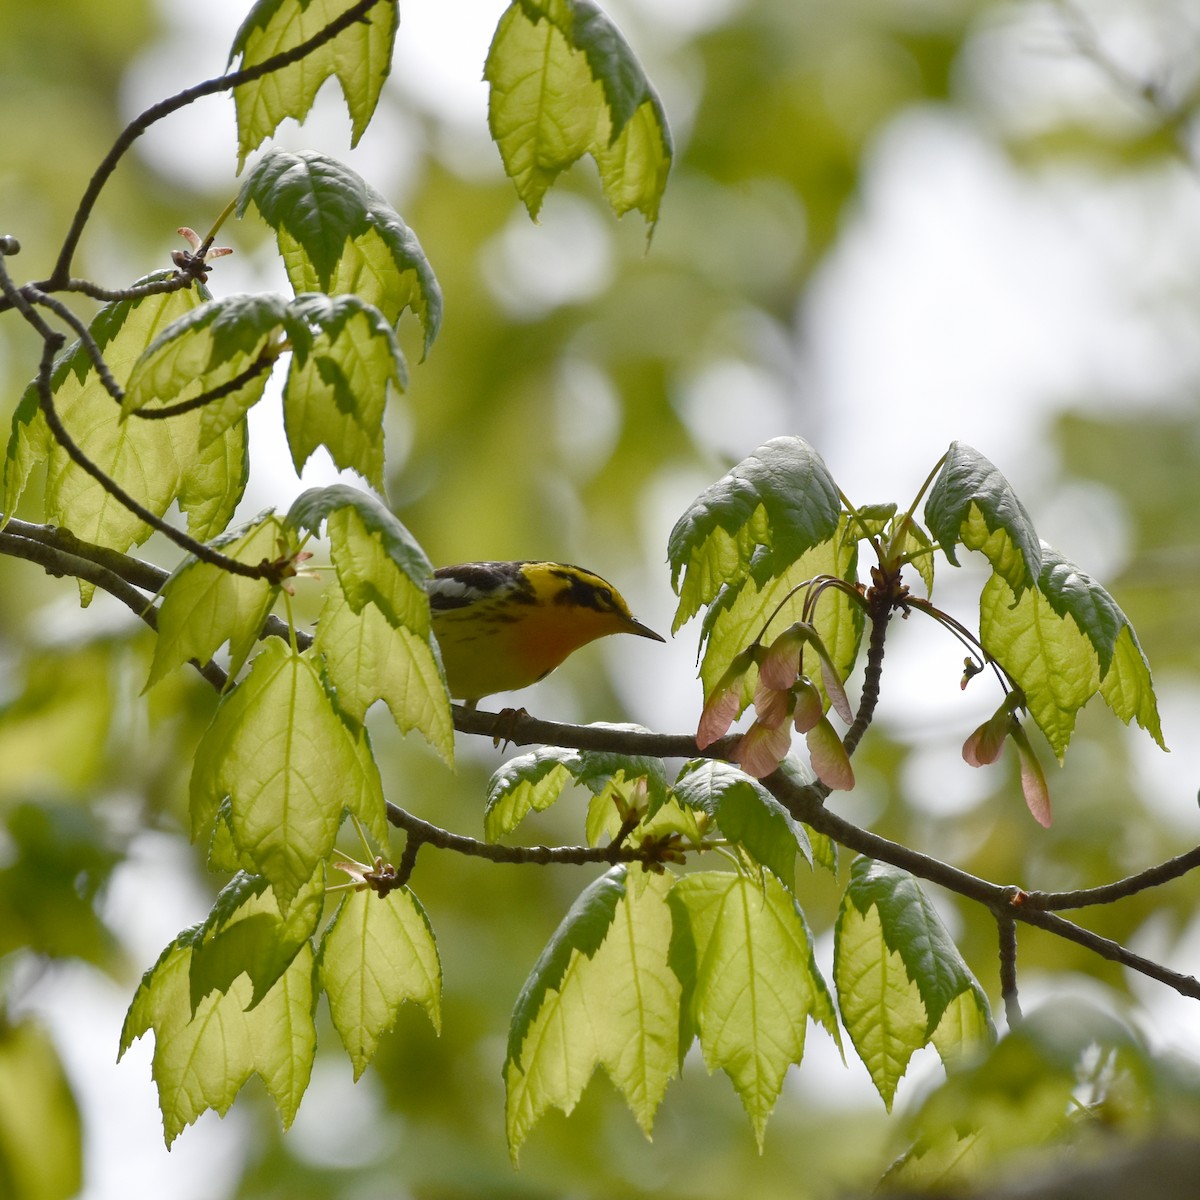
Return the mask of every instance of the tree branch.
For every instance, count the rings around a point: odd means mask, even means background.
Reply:
[[[502,742],[520,746],[537,744],[666,758],[728,758],[740,735],[730,735],[702,750],[697,747],[694,734],[659,734],[633,725],[577,725],[548,721],[533,717],[524,710],[505,710],[495,713],[454,705],[452,711],[455,727],[460,732],[490,737],[498,744]]]
[[[661,844],[646,847],[625,845],[615,841],[604,846],[509,846],[485,842],[449,831],[424,821],[391,802],[387,802],[387,818],[391,824],[403,830],[422,844],[500,863],[521,864],[613,864],[621,862],[640,862],[653,866],[660,864]]]
[[[890,593],[874,587],[869,596],[868,610],[870,622],[870,632],[862,693],[854,722],[843,737],[843,746],[847,754],[852,756],[871,723],[881,694],[881,680],[886,638],[892,613],[893,599]]]
[[[11,527],[22,522],[12,522],[7,529],[0,530],[0,552],[36,563],[54,577],[71,576],[89,582],[115,597],[151,628],[157,630],[157,610],[152,599],[108,567],[34,539],[25,537]],[[213,662],[201,664],[193,660],[192,664],[202,677],[220,693],[228,684],[228,674]]]
[[[42,338],[43,348],[35,383],[39,399],[39,407],[52,434],[75,464],[93,479],[109,494],[146,525],[160,532],[197,558],[235,574],[277,583],[283,578],[282,564],[264,561],[256,566],[241,563],[208,547],[150,511],[122,488],[92,461],[69,435],[58,414],[53,397],[53,373],[56,357],[65,342],[64,335],[49,326],[24,293],[12,283],[4,258],[17,250],[8,244],[14,239],[3,239],[0,249],[0,287],[16,309]]]
[[[852,824],[825,807],[825,791],[818,785],[803,785],[779,771],[761,781],[793,816],[851,851],[888,863],[988,908],[996,917],[1005,944],[1005,925],[1020,921],[1073,942],[1190,997],[1200,999],[1200,981],[1169,969],[1046,910],[1112,902],[1176,878],[1200,866],[1200,847],[1115,883],[1073,892],[1026,892],[1017,886],[996,884]],[[730,735],[700,752],[692,734],[661,734],[631,726],[597,725],[582,726],[537,719],[523,710],[493,713],[453,706],[456,730],[518,745],[539,744],[661,758],[730,757],[738,735]],[[50,573],[87,579],[117,597],[151,627],[157,622],[152,598],[137,590],[158,591],[168,577],[167,572],[141,560],[82,541],[66,530],[14,520],[0,534],[0,552],[37,563]],[[614,843],[604,847],[500,847],[438,828],[389,803],[388,820],[425,844],[497,862],[582,864],[627,861],[658,862],[654,850]],[[224,671],[212,663],[197,668],[219,692],[228,684]],[[263,635],[292,636],[287,624],[271,616]],[[296,630],[298,644],[311,645],[311,636]],[[871,645],[881,651],[883,641],[872,635]],[[1015,1002],[1015,955],[1012,994]]]
[[[1017,938],[1015,921],[1010,913],[996,912],[996,917],[999,939],[999,949],[1001,994],[1005,1008],[1007,1024],[1011,1030],[1020,1023],[1022,1016],[1020,1007],[1017,980]]]
[[[1030,891],[1022,901],[1023,907],[1046,911],[1105,904],[1134,895],[1141,891],[1167,883],[1186,874],[1200,866],[1200,846],[1176,857],[1118,881],[1087,889],[1063,892]]]
[[[290,50],[274,55],[255,66],[227,73],[188,88],[148,108],[126,126],[92,176],[80,201],[51,276],[37,286],[45,291],[62,290],[70,280],[72,261],[83,232],[103,188],[125,154],[145,131],[160,120],[204,97],[230,90],[242,84],[248,83],[300,61],[362,19],[379,3],[395,4],[396,0],[361,0],[307,40]]]
[[[1113,940],[1096,935],[1052,913],[1024,907],[1025,893],[1019,887],[998,885],[851,824],[830,811],[812,795],[812,789],[799,786],[778,771],[762,781],[795,817],[847,848],[871,858],[888,863],[964,897],[979,902],[999,916],[1003,914],[1045,930],[1169,986],[1184,996],[1200,999],[1200,981],[1133,953]]]
[[[240,373],[222,384],[187,400],[160,408],[135,408],[130,416],[146,420],[160,420],[186,414],[239,391],[259,376],[270,371],[278,360],[278,356],[264,353]]]
[[[34,562],[56,577],[71,576],[88,581],[117,598],[153,628],[157,628],[156,595],[169,579],[169,572],[148,562],[109,548],[87,542],[63,528],[26,522],[13,518],[5,524],[0,514],[0,553]],[[292,631],[286,622],[270,614],[265,621],[261,637],[276,636],[288,642],[294,637],[300,650],[307,649],[313,642],[311,634],[298,630]],[[193,661],[192,666],[220,693],[228,684],[227,674],[214,663],[200,664]]]

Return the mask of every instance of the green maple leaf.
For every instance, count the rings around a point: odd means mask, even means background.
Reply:
[[[383,420],[389,384],[401,391],[407,384],[407,368],[390,323],[380,310],[352,295],[302,294],[288,308],[292,328],[302,320],[311,327],[311,335],[301,341],[293,334],[294,355],[284,389],[284,423],[297,474],[317,447],[325,445],[338,468],[355,470],[377,489],[382,491],[384,458]]]
[[[239,294],[207,302],[175,319],[154,338],[133,367],[122,406],[122,417],[189,400],[232,384],[245,375],[246,383],[204,406],[200,420],[203,438],[214,439],[240,420],[262,396],[272,366],[279,353],[278,336],[287,318],[287,302],[280,296]]]
[[[780,437],[766,443],[703,492],[675,524],[668,541],[668,557],[680,601],[672,628],[676,630],[724,589],[738,589],[752,578],[760,590],[768,580],[777,579],[808,552],[832,542],[838,532],[842,508],[838,489],[819,454],[800,437]],[[837,550],[831,546],[830,562],[837,559]]]
[[[387,702],[402,733],[417,728],[449,763],[453,758],[453,727],[440,656],[435,647],[425,583],[433,571],[427,557],[406,528],[375,497],[344,485],[306,491],[293,505],[286,520],[295,527],[315,532],[325,523],[331,546],[338,584],[329,590],[315,645],[344,711],[361,720],[376,698]]]
[[[1066,558],[1042,544],[1042,564],[1035,586],[1016,595],[1002,578],[993,574],[981,594],[980,636],[983,644],[1023,691],[1028,710],[1061,761],[1073,731],[1077,714],[1097,692],[1124,723],[1135,719],[1165,749],[1150,670],[1133,627],[1107,591]]]
[[[318,963],[321,985],[327,993],[332,1020],[354,1065],[354,1076],[357,1081],[370,1061],[381,1037],[391,1028],[403,1003],[413,1001],[425,1010],[436,1029],[440,1029],[441,969],[434,936],[423,907],[406,887],[380,897],[367,889],[353,892],[343,901],[322,940]]]
[[[648,873],[631,877],[619,866],[590,885],[576,901],[526,980],[512,1017],[505,1068],[507,1138],[514,1158],[537,1120],[552,1106],[571,1112],[597,1066],[602,1067],[625,1098],[644,1132],[648,1134],[666,1086],[675,1072],[680,986],[667,963],[672,918],[664,900],[671,880]]]
[[[192,1014],[212,991],[226,993],[239,977],[246,974],[252,982],[251,1009],[261,1002],[316,931],[323,910],[325,881],[323,868],[318,868],[286,913],[282,911],[265,878],[239,871],[219,894],[206,920],[189,933],[189,985]]]
[[[379,193],[345,165],[316,152],[294,153],[275,148],[264,155],[247,177],[238,198],[237,213],[241,217],[252,204],[273,231],[291,284],[298,296],[305,293],[352,294],[380,311],[393,326],[406,308],[412,309],[423,325],[427,353],[441,321],[442,297],[439,284],[415,234]]]
[[[544,811],[557,801],[569,784],[574,783],[586,788],[610,809],[614,789],[644,779],[648,809],[651,814],[667,799],[665,769],[661,760],[645,756],[633,756],[594,751],[579,751],[554,747],[541,747],[533,752],[511,758],[494,773],[489,781],[485,811],[485,836],[490,841],[495,841],[513,831],[530,811]],[[613,726],[614,729],[627,729],[631,726]]]
[[[982,552],[1017,597],[1036,583],[1043,559],[1039,540],[1029,515],[1004,476],[982,454],[963,443],[953,442],[925,503],[925,517],[929,531],[950,563],[958,566],[955,552],[958,544]]]
[[[172,575],[163,588],[163,598],[158,611],[157,636],[147,689],[189,659],[206,664],[225,642],[230,644],[229,679],[234,679],[255,647],[280,588],[264,580],[230,573],[220,567],[189,557]],[[239,561],[252,565],[277,559],[288,546],[287,533],[281,521],[271,514],[252,524],[250,528],[214,542],[214,548]]]
[[[247,474],[245,427],[239,422],[214,439],[204,436],[202,413],[194,412],[164,421],[120,420],[120,408],[101,381],[89,352],[77,341],[56,360],[51,383],[54,407],[65,429],[98,468],[147,509],[161,518],[175,501],[187,515],[189,533],[203,541],[224,530],[242,494]],[[153,530],[71,458],[52,436],[40,409],[37,388],[31,384],[14,415],[5,466],[5,509],[12,513],[34,467],[46,467],[45,520],[69,528],[78,537],[122,552],[146,540]],[[202,303],[204,297],[194,289],[142,296],[105,305],[88,326],[116,381],[126,380],[159,333]],[[80,585],[85,601],[91,597],[91,585]]]
[[[915,878],[884,863],[860,857],[854,863],[835,927],[834,975],[843,1022],[888,1109],[913,1052],[932,1042],[945,1062],[950,1061],[966,1046],[995,1039],[988,1002]]]
[[[337,78],[353,123],[352,144],[356,144],[370,121],[389,71],[399,15],[395,2],[382,2],[303,59],[234,89],[239,141],[239,171],[250,154],[288,117],[302,123],[325,80]],[[238,57],[240,69],[249,68],[302,45],[352,6],[354,0],[258,0],[235,35],[229,58],[230,65]]]
[[[678,802],[708,812],[731,841],[740,846],[755,860],[768,868],[790,892],[795,890],[795,858],[798,850],[812,864],[812,849],[806,829],[793,819],[765,787],[732,764],[713,759],[701,759],[685,764],[672,789]]]
[[[192,1009],[190,971],[194,932],[182,933],[144,976],[127,1013],[121,1036],[120,1055],[138,1038],[153,1030],[155,1037],[152,1071],[157,1086],[167,1146],[207,1108],[224,1115],[251,1074],[260,1075],[286,1126],[293,1120],[309,1079],[316,1043],[314,1019],[313,954],[307,943],[301,947],[288,968],[256,1005],[250,977],[242,975],[224,992],[214,990]]]
[[[507,172],[532,217],[537,218],[545,193],[559,175],[586,154],[595,160],[606,199],[619,217],[632,209],[640,210],[653,229],[674,152],[663,106],[627,43],[611,20],[588,0],[515,0],[500,18],[483,71],[489,86],[489,126]]]
[[[685,1024],[680,1049],[685,1049],[691,1030],[698,1035],[708,1070],[723,1069],[731,1080],[751,1120],[759,1146],[789,1067],[803,1058],[807,1021],[811,1015],[837,1039],[837,1028],[831,999],[813,957],[811,934],[793,897],[769,874],[760,881],[729,872],[699,872],[679,880],[669,895],[677,929],[671,960],[676,974],[683,980]]]
[[[280,639],[270,639],[255,658],[245,680],[224,697],[197,750],[191,781],[191,810],[194,835],[208,831],[225,796],[230,798],[230,828],[239,857],[268,879],[285,912],[321,861],[329,855],[346,808],[357,816],[381,838],[386,828],[382,792],[377,770],[365,749],[363,731],[351,728],[331,704],[312,653],[294,654]]]

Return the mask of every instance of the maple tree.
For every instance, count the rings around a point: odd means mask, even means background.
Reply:
[[[507,1142],[513,1159],[548,1109],[574,1109],[598,1066],[610,1077],[647,1135],[691,1045],[731,1079],[760,1147],[789,1068],[803,1059],[809,1020],[862,1062],[889,1109],[912,1055],[930,1046],[954,1070],[918,1116],[911,1146],[890,1179],[919,1186],[1003,1149],[987,1122],[961,1124],[946,1097],[970,1077],[982,1088],[1021,1038],[1060,1050],[1053,1096],[1069,1095],[1081,1053],[1098,1043],[1124,1062],[1148,1097],[1158,1086],[1153,1068],[1126,1034],[1081,1023],[1073,1041],[1020,1017],[1016,930],[1031,925],[1197,999],[1197,981],[1062,917],[1063,910],[1129,898],[1193,870],[1197,850],[1083,891],[1035,891],[978,876],[840,816],[829,796],[855,787],[854,756],[871,731],[894,620],[931,620],[964,648],[963,689],[996,689],[995,715],[962,736],[966,762],[985,767],[1013,744],[1028,812],[1049,827],[1052,801],[1041,756],[1064,761],[1079,714],[1093,698],[1164,746],[1149,664],[1131,623],[1104,586],[1044,542],[1006,478],[979,450],[955,441],[907,501],[861,504],[844,494],[815,448],[797,435],[772,438],[704,489],[677,521],[665,547],[678,602],[673,633],[700,615],[697,727],[679,735],[611,724],[575,725],[451,705],[424,592],[433,567],[417,538],[385,504],[384,414],[411,374],[398,331],[405,314],[419,324],[421,354],[436,354],[444,295],[417,236],[385,198],[348,166],[321,152],[263,148],[286,117],[303,119],[326,80],[338,81],[358,140],[371,122],[387,74],[399,16],[390,0],[258,0],[233,41],[230,71],[149,108],[125,129],[92,177],[48,277],[19,283],[19,239],[0,239],[3,316],[37,335],[41,361],[14,414],[4,467],[2,553],[76,579],[84,606],[98,589],[117,598],[156,632],[144,682],[148,695],[183,672],[198,671],[218,698],[189,770],[189,833],[223,884],[206,920],[172,940],[134,993],[119,1044],[153,1036],[153,1070],[168,1144],[208,1108],[224,1114],[252,1074],[260,1076],[287,1126],[298,1112],[313,1066],[320,994],[358,1079],[410,1001],[440,1028],[442,975],[435,925],[410,884],[419,855],[451,873],[460,856],[528,865],[597,864],[516,994],[503,1062]],[[590,156],[611,210],[657,224],[674,151],[664,106],[620,30],[589,0],[516,0],[502,15],[486,58],[490,131],[508,176],[532,218],[564,170]],[[74,258],[109,179],[142,132],[203,95],[233,94],[244,183],[206,236],[187,230],[173,267],[115,287],[74,276]],[[537,748],[508,757],[487,783],[481,839],[420,819],[385,784],[365,721],[377,700],[452,766],[457,733]],[[247,417],[273,380],[282,393],[284,433],[297,474],[319,448],[362,482],[308,489],[290,507],[233,528],[252,448]],[[228,218],[264,223],[292,293],[222,294],[215,241]],[[994,922],[1009,1035],[998,1040],[987,991],[925,890],[930,883],[970,902]],[[819,970],[798,862],[838,881],[831,980]],[[588,798],[577,845],[512,845],[523,820],[579,790]],[[935,604],[935,584],[966,549],[986,561],[976,624]],[[157,533],[183,555],[170,572],[130,553]],[[314,628],[292,610],[303,594],[321,594]],[[361,862],[337,848],[352,830],[364,845]],[[101,305],[87,318],[69,304],[79,297]],[[1116,1091],[1097,1083],[1098,1110]]]

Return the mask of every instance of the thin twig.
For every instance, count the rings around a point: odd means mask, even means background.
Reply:
[[[1023,907],[1048,911],[1105,904],[1134,895],[1141,891],[1164,884],[1200,867],[1200,845],[1176,857],[1115,882],[1091,888],[1062,892],[1030,891],[1022,900]]]
[[[43,347],[35,382],[41,411],[52,434],[73,461],[119,503],[149,527],[156,530],[196,557],[231,573],[276,583],[283,577],[282,564],[264,561],[256,566],[245,564],[220,553],[175,527],[141,504],[95,464],[69,435],[58,414],[53,397],[53,374],[56,358],[65,343],[64,334],[50,327],[21,290],[15,287],[7,270],[4,254],[0,252],[0,287],[16,309],[42,338]]]
[[[56,298],[27,286],[21,290],[31,302],[48,308],[72,328],[90,359],[102,385],[119,404],[125,393],[111,372],[101,350],[84,321],[66,305]]]
[[[1110,885],[1074,892],[1050,893],[1032,892],[982,879],[942,861],[856,826],[826,808],[820,787],[800,784],[779,771],[762,781],[792,815],[851,851],[888,863],[988,908],[996,916],[1004,941],[1006,924],[1020,921],[1054,934],[1170,987],[1185,996],[1200,999],[1200,983],[1060,917],[1047,909],[1108,903],[1176,878],[1200,865],[1200,848]],[[489,713],[454,706],[454,725],[461,732],[502,738],[519,746],[532,743],[664,758],[728,757],[737,741],[736,734],[698,752],[693,735],[659,734],[633,727],[596,725],[582,726],[539,720],[524,712]],[[74,538],[69,532],[13,520],[0,535],[0,552],[37,562],[54,575],[68,574],[87,579],[123,601],[150,625],[157,613],[128,580],[157,590],[167,576],[160,568]],[[388,820],[424,844],[498,862],[583,864],[637,861],[657,863],[654,849],[613,844],[603,847],[501,847],[440,829],[389,803]],[[202,670],[219,691],[225,686],[225,674],[210,663]],[[284,623],[270,619],[281,628],[266,628],[263,633],[287,633]],[[297,644],[312,640],[296,631]]]
[[[648,847],[620,845],[614,842],[604,846],[508,846],[485,842],[449,831],[424,821],[389,801],[386,815],[391,824],[418,838],[420,843],[495,862],[514,864],[559,864],[578,865],[626,862],[640,862],[657,866],[661,847],[657,845]]]
[[[995,912],[999,939],[999,972],[1002,998],[1004,1003],[1007,1023],[1010,1029],[1015,1028],[1022,1020],[1017,981],[1017,944],[1016,923],[1010,912]]]
[[[54,291],[81,294],[104,303],[121,302],[186,290],[194,285],[195,279],[181,272],[175,271],[150,281],[119,288],[107,288],[86,279],[72,277]],[[42,296],[47,293],[41,289],[49,286],[49,280],[36,284],[23,285],[24,290],[32,289]],[[0,301],[0,309],[7,307]]]
[[[270,371],[278,360],[277,356],[263,354],[248,367],[226,382],[187,400],[160,408],[139,408],[132,411],[132,417],[148,420],[165,419],[186,414],[237,392],[260,375]]]
[[[0,531],[0,553],[24,559],[41,566],[48,574],[58,577],[67,575],[89,582],[116,598],[149,627],[156,630],[158,613],[152,599],[108,568],[86,559],[22,536],[12,530],[11,526]],[[212,661],[202,664],[192,659],[193,668],[219,693],[228,685],[228,674]]]
[[[188,88],[148,108],[126,126],[93,174],[80,201],[51,276],[37,286],[46,291],[61,290],[71,278],[71,264],[80,239],[102,190],[125,154],[142,134],[160,120],[204,97],[224,92],[282,69],[307,57],[315,50],[336,38],[342,31],[359,22],[379,3],[395,4],[396,0],[360,0],[300,45],[275,55],[254,66],[227,73]]]

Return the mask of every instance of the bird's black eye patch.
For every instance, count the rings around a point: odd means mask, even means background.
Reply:
[[[566,585],[554,596],[554,603],[592,609],[598,611],[613,611],[615,606],[611,589],[603,584],[598,584],[571,571],[554,572]]]

